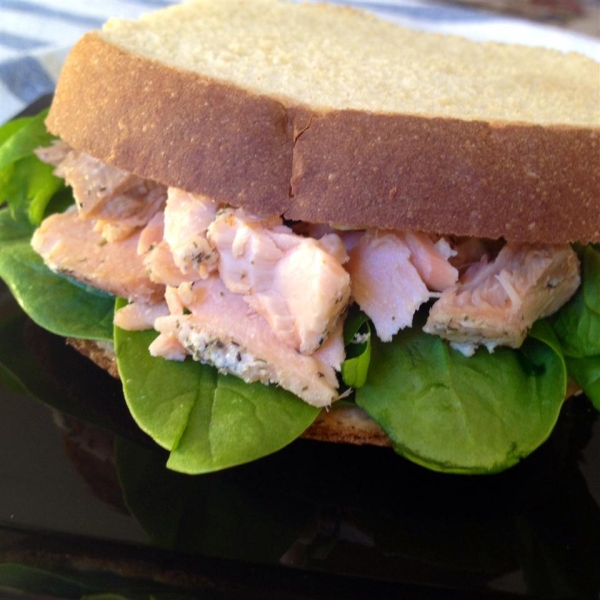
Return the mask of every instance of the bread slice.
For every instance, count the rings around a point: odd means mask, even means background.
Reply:
[[[600,65],[591,58],[549,50],[469,41],[460,38],[407,30],[354,10],[327,5],[297,4],[276,1],[206,0],[174,6],[135,21],[110,20],[102,31],[86,35],[69,54],[48,120],[49,129],[80,150],[135,174],[261,213],[278,213],[290,219],[355,227],[380,227],[534,242],[600,241]]]

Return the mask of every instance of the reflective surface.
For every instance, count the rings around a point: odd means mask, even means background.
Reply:
[[[299,440],[279,453],[252,464],[209,475],[190,477],[165,470],[166,455],[138,430],[126,410],[119,383],[65,345],[64,341],[43,331],[26,318],[3,287],[0,298],[0,524],[0,586],[15,585],[15,569],[36,567],[47,577],[67,568],[69,585],[81,585],[81,576],[94,572],[108,592],[123,588],[123,581],[153,580],[169,586],[208,590],[229,597],[275,597],[293,590],[298,597],[359,597],[362,589],[374,597],[401,590],[410,597],[431,597],[447,588],[475,595],[489,591],[521,596],[596,598],[600,587],[600,420],[585,397],[568,401],[552,438],[530,458],[506,473],[484,477],[438,475],[409,463],[387,449],[335,445]],[[36,580],[27,570],[26,581]]]

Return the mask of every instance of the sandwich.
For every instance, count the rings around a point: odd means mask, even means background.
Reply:
[[[170,452],[168,467],[196,474],[243,463],[274,451],[298,437],[392,446],[398,453],[430,469],[455,473],[492,473],[510,467],[535,450],[551,433],[565,397],[578,388],[600,405],[600,121],[598,63],[587,57],[544,49],[486,43],[404,29],[358,11],[328,5],[232,1],[195,1],[157,11],[137,21],[110,20],[102,30],[85,35],[69,53],[47,118],[17,124],[5,135],[12,160],[2,173],[11,192],[17,173],[32,169],[26,189],[2,216],[6,246],[0,253],[0,274],[32,317],[60,335],[122,380],[126,401],[139,426]]]

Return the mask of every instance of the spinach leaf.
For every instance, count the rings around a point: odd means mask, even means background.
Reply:
[[[14,120],[0,127],[0,169],[4,168],[8,165],[14,163],[20,159],[31,155],[36,148],[49,145],[56,138],[46,130],[45,121],[49,109],[45,109],[33,117],[26,117]]]
[[[114,299],[103,293],[94,293],[88,288],[84,289],[72,283],[67,279],[50,271],[31,247],[30,240],[33,229],[24,217],[14,219],[8,210],[0,210],[0,276],[6,283],[18,303],[37,324],[51,332],[66,337],[101,340],[112,340],[112,321],[114,309]]]
[[[22,117],[24,118],[14,119],[0,126],[0,150],[7,140],[9,140],[13,136],[29,122],[30,118],[28,117]],[[12,162],[9,158],[5,159],[6,164]],[[0,169],[4,167],[1,162],[0,164]]]
[[[566,357],[566,363],[570,377],[578,384],[594,405],[596,409],[600,411],[600,355],[593,357],[586,357],[580,358]]]
[[[49,145],[54,138],[46,129],[44,122],[47,111],[43,111],[34,117],[19,119],[9,123],[0,128],[0,188],[1,192],[0,203],[7,203],[13,216],[25,213],[32,224],[39,224],[43,218],[47,205],[59,190],[64,189],[64,182],[53,174],[53,167],[40,161],[33,152],[37,147]]]
[[[8,209],[0,210],[0,278],[4,279],[14,297],[35,322],[47,330],[60,335],[87,339],[112,340],[112,317],[114,306],[114,298],[74,284],[69,280],[50,271],[30,246],[30,239],[35,226],[41,222],[49,206],[55,210],[63,209],[72,198],[65,188],[63,181],[52,174],[53,167],[43,163],[33,153],[36,148],[50,144],[54,137],[46,131],[44,121],[48,111],[43,111],[34,117],[18,119],[0,127],[0,204],[7,201]]]
[[[274,386],[266,386],[259,383],[247,384],[235,377],[221,374],[211,367],[189,360],[178,362],[152,357],[147,348],[157,335],[155,331],[128,332],[115,327],[115,350],[126,400],[131,413],[142,430],[170,452],[167,466],[176,471],[192,474],[205,473],[252,461],[277,451],[297,438],[315,419],[320,410],[305,403],[290,393]]]
[[[582,285],[575,295],[556,315],[551,322],[562,345],[565,355],[578,358],[596,356],[600,355],[600,248],[589,245],[582,250]]]
[[[492,473],[508,468],[530,453],[546,440],[556,423],[566,390],[566,369],[552,332],[546,324],[537,327],[537,339],[530,337],[519,351],[506,348],[497,349],[492,355],[482,348],[472,357],[466,358],[439,338],[425,334],[418,327],[399,333],[393,342],[384,344],[374,339],[372,363],[367,383],[356,392],[356,402],[378,422],[390,437],[397,451],[414,462],[435,470],[456,473]]]
[[[346,349],[346,358],[342,365],[341,372],[344,383],[350,387],[357,388],[362,386],[366,382],[371,356],[371,326],[368,318],[364,313],[360,312],[349,315],[344,325],[344,341]]]
[[[64,183],[53,175],[53,167],[40,161],[37,157],[32,155],[21,159],[17,169],[12,165],[0,171],[0,187],[2,191],[2,200],[7,202],[13,215],[26,214],[31,223],[39,224],[43,219],[46,208],[52,197],[64,187]]]

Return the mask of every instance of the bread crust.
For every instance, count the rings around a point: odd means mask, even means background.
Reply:
[[[86,35],[71,51],[59,82],[47,123],[50,130],[75,147],[113,165],[157,181],[259,213],[281,214],[290,219],[360,228],[409,229],[442,234],[511,239],[535,243],[599,242],[600,230],[600,128],[499,123],[345,110],[331,111],[296,105],[287,99],[262,96],[198,74],[180,70],[121,50],[94,33]]]
[[[218,201],[246,207],[253,212],[281,214],[289,199],[293,143],[293,131],[285,107],[276,100],[251,94],[226,84],[134,55],[104,41],[95,32],[84,36],[70,52],[59,80],[47,122],[48,129],[73,146],[107,163],[163,184],[207,195]]]
[[[294,151],[292,190],[294,201],[286,215],[292,219],[305,219],[306,215],[318,222],[335,222],[356,227],[367,225],[389,229],[410,230],[530,242],[563,243],[574,241],[596,241],[600,239],[600,132],[570,127],[545,127],[522,124],[506,124],[401,115],[377,115],[351,111],[336,111],[313,119],[310,126],[297,140]]]
[[[67,338],[67,344],[73,348],[78,352],[89,359],[102,369],[111,375],[114,379],[120,379],[117,363],[112,344],[108,343],[102,343],[98,341],[73,338]]]

